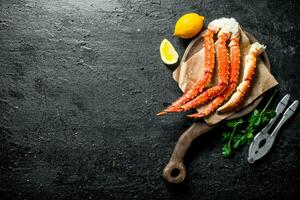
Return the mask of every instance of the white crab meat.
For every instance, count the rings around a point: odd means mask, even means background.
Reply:
[[[239,27],[239,23],[233,18],[223,18],[225,17],[214,20],[207,26],[210,28],[216,29],[217,31],[220,30],[219,33],[219,34],[226,33],[224,32],[234,34],[238,32]]]

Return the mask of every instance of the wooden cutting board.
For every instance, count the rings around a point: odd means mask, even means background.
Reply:
[[[185,155],[191,144],[196,138],[205,133],[208,132],[218,125],[223,121],[216,122],[218,123],[208,125],[204,120],[203,122],[195,121],[181,136],[178,141],[174,149],[168,164],[165,167],[163,171],[163,176],[165,180],[171,183],[179,183],[183,182],[186,176],[186,169],[183,160]],[[186,49],[181,61],[180,65],[182,64],[198,52],[199,52],[202,47],[201,43],[202,39],[201,33],[197,38],[193,39],[189,45]],[[235,113],[224,120],[237,118],[245,115],[249,113],[256,108],[256,106],[260,103],[264,96],[264,94],[258,98],[238,112]],[[270,60],[265,50],[260,56],[263,61],[269,70],[271,70]],[[258,41],[248,32],[244,31],[244,32],[250,40],[251,44]]]

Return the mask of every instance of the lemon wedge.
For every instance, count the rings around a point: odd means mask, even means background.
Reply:
[[[172,44],[166,39],[165,39],[161,42],[160,47],[160,54],[162,61],[166,64],[171,65],[177,63],[179,57],[178,54]]]
[[[204,20],[205,19],[204,17],[199,15],[196,13],[189,13],[180,17],[176,23],[175,28],[174,35],[184,39],[188,39],[193,37],[198,34],[201,30],[203,26]]]

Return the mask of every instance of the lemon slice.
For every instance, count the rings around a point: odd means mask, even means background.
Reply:
[[[178,54],[172,44],[166,39],[165,39],[161,42],[160,47],[160,53],[162,61],[166,64],[171,65],[177,63],[178,59]]]

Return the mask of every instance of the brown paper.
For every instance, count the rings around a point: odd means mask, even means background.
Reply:
[[[259,102],[258,99],[260,97],[268,90],[278,84],[278,83],[266,65],[261,58],[258,58],[256,66],[256,73],[254,78],[251,84],[251,88],[248,92],[240,108],[239,113],[235,112],[232,112],[224,114],[218,114],[216,111],[209,116],[204,119],[207,124],[215,124],[226,118],[230,118],[234,116],[240,116],[248,113],[252,111]],[[204,57],[203,40],[200,38],[194,40],[186,50],[189,55],[183,55],[189,57],[186,61],[181,63],[181,64],[173,73],[173,78],[178,84],[180,88],[183,92],[185,91],[193,85],[195,81],[203,77],[204,71]],[[245,58],[252,43],[245,33],[241,31],[240,49],[241,55],[240,78],[241,82],[243,72],[245,65]],[[214,85],[218,83],[217,72],[217,68],[215,65],[215,70],[213,76],[210,86]],[[198,108],[197,109],[198,112],[205,108],[205,105]]]

